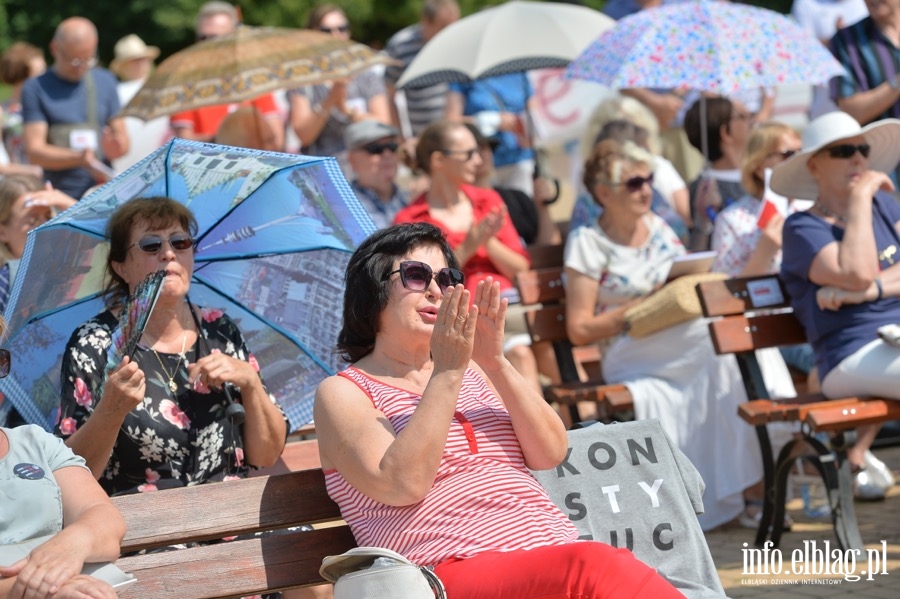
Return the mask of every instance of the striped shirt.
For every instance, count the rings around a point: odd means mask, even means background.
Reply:
[[[445,82],[437,85],[420,88],[404,88],[408,116],[413,136],[418,136],[423,129],[433,122],[444,118],[449,87]],[[387,54],[399,61],[402,65],[388,65],[385,70],[385,83],[395,87],[403,72],[425,44],[421,30],[421,24],[417,23],[400,30],[389,39],[385,47]]]
[[[867,17],[850,26],[838,30],[828,45],[831,51],[850,75],[833,78],[830,83],[830,91],[833,101],[873,89],[887,81],[895,79],[900,67],[900,49],[884,36],[871,17]],[[877,118],[900,118],[900,103],[895,103],[892,107]]]
[[[833,78],[830,83],[830,94],[833,101],[873,89],[887,81],[894,81],[900,71],[900,49],[891,42],[878,28],[874,20],[869,16],[845,28],[838,30],[829,43],[830,50],[850,75]],[[873,120],[888,118],[900,118],[900,102],[896,102],[886,111]],[[900,164],[892,173],[895,184],[900,180]]]
[[[568,543],[577,540],[578,533],[573,524],[552,502],[545,491],[525,467],[524,458],[506,409],[479,374],[470,368],[465,374],[443,456],[432,488],[426,498],[417,504],[399,507],[378,503],[354,488],[334,469],[325,472],[328,493],[339,506],[359,545],[390,548],[421,565],[435,565],[451,558],[465,558],[489,551],[505,551]],[[372,379],[353,366],[339,374],[356,383],[372,400],[375,407],[384,413],[398,433],[405,427],[418,405],[421,396]]]

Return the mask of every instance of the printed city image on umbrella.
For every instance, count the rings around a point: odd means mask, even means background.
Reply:
[[[108,216],[121,204],[135,197],[169,196],[191,208],[198,221],[197,249],[190,298],[193,304],[225,311],[238,325],[260,365],[265,383],[287,412],[293,430],[312,420],[312,397],[319,381],[343,367],[334,350],[341,323],[344,272],[351,253],[375,228],[346,182],[335,159],[263,152],[175,139],[79,202],[75,206],[30,233],[6,312],[10,336],[5,346],[16,355],[15,371],[0,383],[0,391],[28,421],[51,429],[58,415],[61,356],[71,334],[78,325],[102,311],[101,291],[108,245],[103,237]]]
[[[322,32],[304,29],[241,26],[234,33],[197,43],[170,56],[160,64],[120,114],[147,120],[160,116],[214,104],[238,102],[251,99],[275,90],[348,77],[377,64],[390,64],[394,62],[391,58],[361,43],[336,38]]]

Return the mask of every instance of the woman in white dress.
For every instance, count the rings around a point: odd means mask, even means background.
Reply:
[[[704,501],[705,512],[700,517],[700,525],[705,531],[735,519],[744,511],[744,491],[762,480],[761,454],[752,428],[737,418],[737,406],[746,399],[738,367],[732,356],[715,356],[705,321],[693,320],[639,339],[626,335],[624,313],[664,283],[673,258],[686,251],[676,235],[663,220],[651,212],[652,155],[632,143],[609,140],[599,143],[585,165],[583,182],[604,211],[599,219],[568,234],[565,252],[567,334],[574,344],[604,343],[603,374],[608,383],[625,383],[634,397],[636,418],[658,418],[667,434],[696,466],[707,486]]]

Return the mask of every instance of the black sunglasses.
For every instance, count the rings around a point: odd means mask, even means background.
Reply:
[[[832,159],[849,159],[853,157],[857,151],[865,158],[869,157],[871,150],[871,146],[868,144],[861,144],[857,145],[851,144],[841,144],[824,149]]]
[[[370,155],[382,155],[386,150],[390,150],[391,152],[396,153],[398,149],[399,145],[397,142],[387,142],[383,143],[374,143],[363,146],[362,149]]]
[[[157,254],[162,248],[164,242],[168,242],[175,252],[185,251],[193,247],[194,243],[194,239],[188,233],[175,233],[168,240],[164,240],[160,236],[152,235],[143,238],[129,247],[130,248],[136,246],[142,251],[148,254]]]
[[[636,176],[632,177],[621,183],[630,192],[636,192],[641,190],[645,184],[652,186],[654,178],[653,172],[646,177]]]
[[[400,263],[399,268],[389,273],[388,278],[394,274],[399,273],[402,286],[412,291],[425,291],[435,278],[442,293],[449,287],[464,283],[464,275],[460,270],[452,268],[442,268],[435,274],[429,265],[418,261],[405,261]]]
[[[0,349],[0,378],[4,378],[10,373],[11,367],[11,352],[7,349]]]
[[[318,27],[318,30],[324,33],[347,33],[350,29],[348,24],[343,24],[345,25],[340,25],[336,27],[331,28],[322,26],[323,27]]]
[[[782,160],[786,160],[788,159],[797,153],[797,150],[785,150],[780,152],[776,152],[776,154],[780,156]]]

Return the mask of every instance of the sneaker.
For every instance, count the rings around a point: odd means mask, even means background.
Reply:
[[[865,501],[876,501],[885,499],[885,489],[879,484],[874,479],[871,472],[867,467],[854,474],[853,486],[854,498]]]
[[[869,472],[873,482],[884,489],[886,491],[895,485],[895,480],[891,470],[870,451],[867,450],[864,455],[864,469]]]

